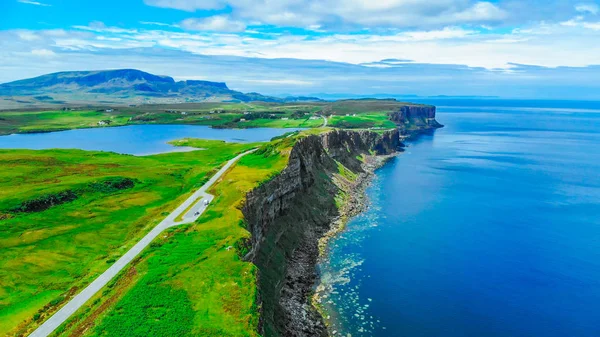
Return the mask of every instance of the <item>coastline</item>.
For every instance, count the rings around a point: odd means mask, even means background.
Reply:
[[[369,201],[366,194],[366,190],[371,185],[376,174],[377,170],[396,158],[405,151],[406,146],[404,142],[434,131],[439,128],[443,128],[443,125],[437,124],[440,126],[415,131],[411,131],[400,135],[401,148],[394,153],[383,155],[373,155],[365,157],[365,162],[360,166],[364,172],[360,173],[352,183],[344,187],[344,191],[348,192],[348,196],[339,209],[340,216],[332,221],[330,230],[322,237],[318,240],[319,254],[316,266],[317,270],[317,279],[314,285],[314,290],[310,300],[311,304],[319,314],[325,325],[329,336],[334,336],[341,332],[333,329],[343,327],[342,323],[338,316],[340,314],[331,306],[326,306],[325,302],[334,291],[332,285],[324,282],[323,274],[319,267],[325,260],[329,258],[328,254],[327,247],[331,240],[335,238],[346,230],[348,222],[357,216],[366,211],[369,206]]]
[[[366,189],[370,186],[377,170],[382,167],[402,153],[403,149],[395,153],[384,155],[367,156],[362,166],[364,172],[360,173],[353,182],[344,187],[348,194],[346,199],[339,209],[341,215],[332,221],[330,230],[318,241],[319,250],[319,254],[317,262],[317,268],[327,257],[327,246],[331,240],[346,230],[347,223],[354,217],[362,213],[368,208],[369,204],[366,193]],[[336,317],[336,312],[325,307],[324,302],[333,290],[330,284],[325,283],[321,273],[319,271],[313,295],[311,298],[311,304],[321,316],[328,330],[328,334],[332,336],[337,334],[337,330],[332,330],[333,323],[339,324],[339,321]]]

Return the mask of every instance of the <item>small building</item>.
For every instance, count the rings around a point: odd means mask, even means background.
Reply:
[[[187,115],[187,112],[183,111],[182,113],[181,111],[181,115]]]
[[[288,120],[290,119],[286,117],[282,117],[284,118],[281,118],[281,120]]]
[[[100,121],[97,123],[99,126],[103,126],[108,124],[104,121]]]
[[[111,109],[106,109],[105,112],[110,113],[111,113],[115,110]]]
[[[242,118],[241,117],[240,122],[246,122],[246,119]]]

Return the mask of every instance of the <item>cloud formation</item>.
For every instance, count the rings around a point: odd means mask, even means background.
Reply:
[[[27,4],[39,6],[49,7],[52,5],[30,0],[17,0],[17,2],[25,4]]]
[[[198,19],[194,18],[187,19],[181,22],[180,25],[184,29],[196,31],[203,31],[226,32],[241,32],[246,29],[246,25],[242,21],[232,20],[229,16],[223,15],[218,15],[210,17]]]
[[[600,58],[600,20],[597,1],[547,0],[429,0],[384,0],[380,1],[352,0],[144,0],[150,7],[138,3],[146,12],[127,23],[109,17],[106,22],[94,21],[86,25],[77,20],[54,29],[9,29],[0,31],[0,81],[7,81],[54,71],[130,67],[182,78],[194,78],[226,81],[240,90],[301,94],[321,92],[419,93],[461,95],[470,94],[466,87],[480,94],[520,96],[539,94],[600,96],[598,80]],[[562,94],[553,84],[564,89]],[[593,93],[586,88],[597,88]],[[90,20],[97,19],[94,12]]]
[[[369,1],[361,0],[281,0],[277,1],[267,0],[144,0],[147,5],[182,10],[192,12],[203,10],[216,10],[231,8],[232,14],[235,18],[267,24],[292,27],[308,27],[312,25],[318,25],[322,27],[344,26],[383,27],[430,27],[442,25],[452,25],[468,23],[496,23],[506,18],[508,13],[490,1],[457,0],[430,0],[426,1],[404,0]]]
[[[597,15],[600,11],[600,6],[594,3],[583,3],[575,5],[575,9],[579,12],[584,13],[589,13],[593,15]]]

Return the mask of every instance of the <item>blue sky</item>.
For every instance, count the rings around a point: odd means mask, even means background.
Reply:
[[[85,0],[0,0],[0,83],[57,71],[94,69],[135,68],[180,79],[202,79],[227,82],[233,88],[244,91],[258,91],[273,95],[327,93],[417,95],[477,95],[511,97],[575,98],[600,99],[600,7],[598,1],[540,0],[521,1],[513,0],[480,1],[472,0],[304,0]]]

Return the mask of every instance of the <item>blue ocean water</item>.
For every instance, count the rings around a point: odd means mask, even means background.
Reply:
[[[578,102],[557,105],[513,102],[494,107],[488,102],[467,101],[453,107],[448,103],[438,109],[438,119],[446,127],[412,141],[406,151],[381,169],[367,193],[370,203],[369,210],[350,221],[346,231],[330,242],[327,258],[318,266],[327,289],[322,302],[330,314],[332,328],[338,336],[446,336],[450,337],[477,336],[600,336],[600,107],[598,103]]]
[[[45,133],[19,134],[0,136],[0,148],[9,149],[50,149],[54,148],[67,149],[75,148],[84,150],[109,151],[126,154],[139,155],[145,155],[186,150],[190,149],[175,147],[167,143],[168,141],[185,138],[198,138],[220,140],[232,142],[259,142],[268,141],[272,138],[298,129],[255,128],[251,129],[213,129],[207,126],[183,125],[135,125],[131,126],[82,129]]]

